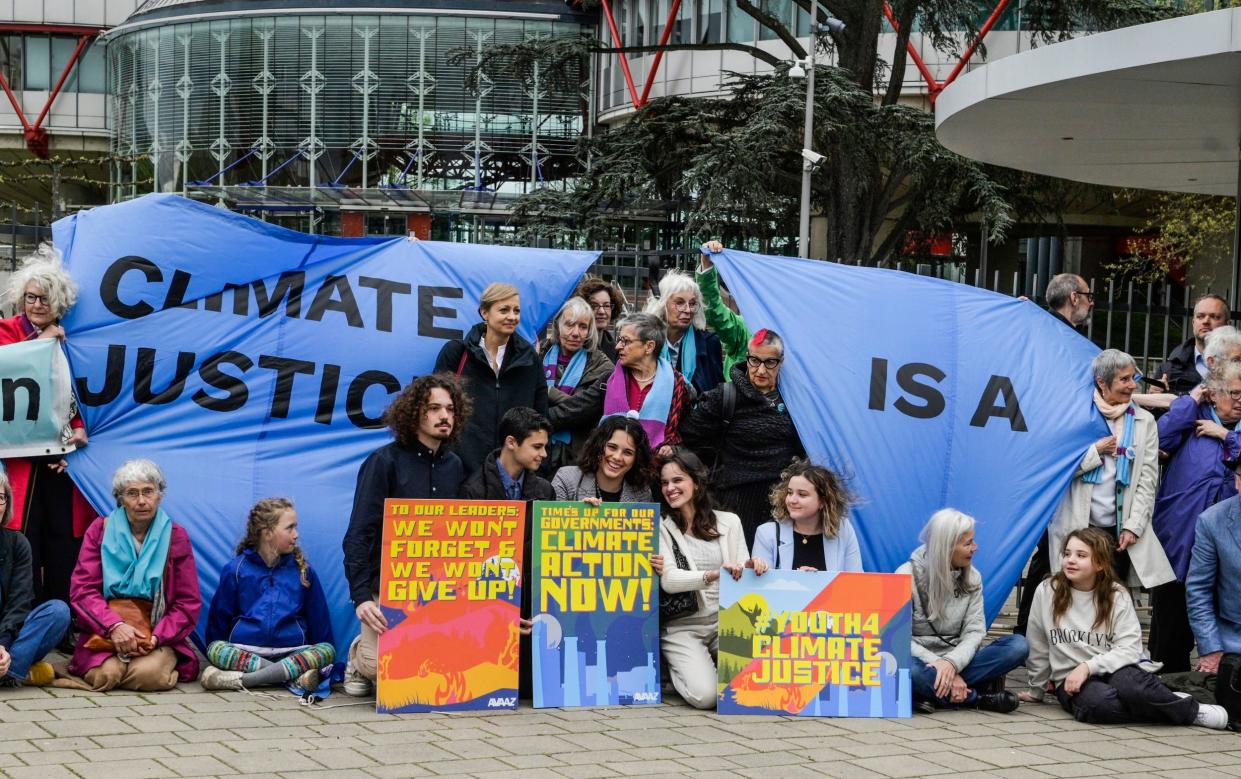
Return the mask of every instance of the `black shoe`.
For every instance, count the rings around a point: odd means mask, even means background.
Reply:
[[[920,698],[915,699],[914,710],[920,713],[929,714],[935,713],[939,708],[933,700]]]
[[[1003,691],[996,693],[976,695],[975,707],[980,710],[1001,713],[1010,713],[1018,709],[1020,702],[1016,694],[1010,691]]]

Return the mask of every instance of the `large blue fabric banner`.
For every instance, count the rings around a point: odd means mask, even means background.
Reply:
[[[164,508],[190,531],[206,603],[214,591],[220,566],[232,556],[250,506],[261,497],[290,496],[298,507],[302,547],[326,586],[337,638],[344,643],[358,630],[342,570],[341,541],[349,518],[357,469],[366,454],[390,440],[379,418],[400,387],[431,368],[442,345],[478,322],[477,301],[488,282],[505,281],[516,285],[522,295],[522,335],[530,340],[558,310],[595,254],[388,239],[343,239],[301,234],[175,196],[151,195],[123,204],[86,211],[55,223],[53,236],[82,292],[66,321],[68,352],[91,444],[70,457],[71,474],[96,509],[111,507],[110,475],[125,458],[150,457],[165,470],[169,484]]]
[[[1092,403],[1090,362],[1099,349],[1034,304],[956,283],[894,271],[726,251],[713,257],[751,329],[772,328],[786,340],[786,359],[781,378],[781,389],[811,458],[844,473],[860,502],[854,511],[867,572],[893,572],[918,544],[917,535],[934,510],[951,506],[978,518],[976,564],[984,578],[988,621],[995,617],[1052,516],[1087,445],[1109,433]]]

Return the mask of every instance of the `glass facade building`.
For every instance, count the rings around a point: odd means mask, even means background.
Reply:
[[[174,192],[251,212],[307,230],[357,234],[360,214],[364,232],[405,232],[406,222],[380,216],[407,212],[433,215],[502,213],[505,202],[533,188],[566,180],[580,169],[576,142],[591,120],[589,65],[583,63],[579,89],[557,91],[534,72],[524,79],[498,68],[481,70],[472,89],[466,79],[492,47],[543,38],[591,35],[596,19],[559,0],[522,0],[335,3],[279,0],[151,0],[108,37],[108,84],[113,145],[112,200],[124,200],[153,191]],[[471,237],[457,233],[435,237]]]

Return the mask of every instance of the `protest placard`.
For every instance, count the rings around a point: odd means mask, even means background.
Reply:
[[[598,508],[581,502],[534,502],[534,588],[533,679],[535,708],[660,703],[658,586],[649,558],[658,551],[658,504],[604,504]]]
[[[390,627],[378,637],[377,709],[382,713],[508,708],[515,708],[517,701],[522,558],[525,502],[387,499],[384,510],[380,592],[380,605]]]
[[[747,569],[740,581],[721,577],[718,660],[720,713],[856,717],[911,717],[912,708],[910,666],[911,614],[911,587],[909,575],[768,570],[762,577]]]

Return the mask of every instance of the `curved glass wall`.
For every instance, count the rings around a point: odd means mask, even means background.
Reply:
[[[580,91],[556,92],[534,77],[523,81],[506,72],[485,72],[476,91],[466,89],[465,78],[487,48],[540,37],[589,35],[590,29],[571,22],[495,18],[390,14],[385,16],[339,15],[288,15],[174,23],[118,34],[108,45],[109,88],[114,135],[113,199],[120,200],[154,191],[177,192],[254,210],[363,206],[422,208],[463,193],[494,202],[573,175],[580,167],[575,148],[589,109],[588,70],[583,68]]]

